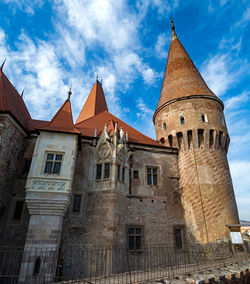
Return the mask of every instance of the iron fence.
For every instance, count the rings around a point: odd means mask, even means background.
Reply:
[[[245,252],[240,252],[234,255],[230,250],[213,253],[182,250],[177,252],[174,248],[157,246],[147,246],[142,249],[137,251],[132,251],[126,248],[120,248],[110,247],[98,248],[94,247],[85,249],[75,248],[69,248],[60,253],[50,249],[38,250],[34,249],[27,251],[22,248],[18,248],[0,247],[0,283],[6,284],[13,283],[65,283],[101,283],[105,284],[122,283],[137,283],[153,279],[157,279],[193,273],[199,271],[221,267],[233,263],[237,263],[249,259],[249,255]]]

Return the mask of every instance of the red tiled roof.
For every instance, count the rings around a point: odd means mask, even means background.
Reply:
[[[97,79],[86,101],[78,118],[77,119],[76,124],[79,123],[104,111],[108,111],[108,110],[103,90],[102,85]]]
[[[130,126],[107,111],[104,111],[82,122],[75,125],[75,126],[80,132],[82,136],[86,136],[93,137],[94,135],[95,128],[98,128],[98,138],[102,132],[104,128],[105,124],[107,124],[107,129],[109,133],[109,134],[113,134],[114,130],[114,125],[117,121],[119,129],[122,127],[125,133],[128,132],[128,142],[132,143],[136,143],[149,145],[156,146],[163,146],[154,140],[138,131]]]
[[[32,120],[28,110],[22,98],[5,75],[1,69],[0,70],[0,112],[7,112],[11,113],[20,124],[26,129],[28,129],[28,126],[31,120]]]
[[[74,127],[72,115],[70,100],[68,98],[58,111],[53,118],[47,125],[39,127],[36,128],[39,130],[46,130],[51,131],[62,132],[80,134],[80,132]]]
[[[174,99],[190,96],[199,95],[206,95],[216,97],[214,93],[210,90],[189,56],[185,49],[176,35],[172,33],[171,42],[169,50],[165,72],[161,92],[159,102],[156,110],[166,103]]]

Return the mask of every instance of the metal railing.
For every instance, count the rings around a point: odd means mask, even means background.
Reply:
[[[27,251],[21,248],[0,247],[0,283],[6,284],[13,283],[56,283],[60,282],[69,283],[103,283],[107,284],[118,283],[137,283],[153,279],[157,279],[177,276],[225,266],[232,263],[238,263],[250,258],[246,252],[240,252],[234,255],[230,250],[213,253],[183,250],[178,251],[171,247],[151,246],[146,246],[142,249],[137,251],[132,251],[127,248],[104,247],[100,248],[95,247],[83,249],[73,247],[58,253],[50,249],[38,250],[34,249]]]

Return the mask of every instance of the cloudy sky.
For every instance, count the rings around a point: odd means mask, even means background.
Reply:
[[[170,39],[169,17],[174,18],[176,33],[211,89],[225,102],[225,113],[231,140],[229,152],[229,159],[233,181],[241,219],[250,220],[250,83],[250,5],[248,0],[183,0],[57,0],[53,1],[31,0],[0,0],[0,62],[7,58],[4,71],[19,92],[25,88],[24,99],[33,118],[50,120],[66,98],[68,88],[72,83],[72,104],[75,121],[95,81],[96,74],[103,79],[104,90],[110,112],[144,133],[155,138],[152,116],[158,102]]]

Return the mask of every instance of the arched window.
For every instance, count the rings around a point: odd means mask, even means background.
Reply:
[[[180,122],[182,125],[185,124],[185,119],[182,115],[180,118]]]
[[[208,122],[207,115],[205,114],[201,114],[201,121],[204,122]]]
[[[166,123],[163,123],[162,126],[163,130],[166,130]]]

